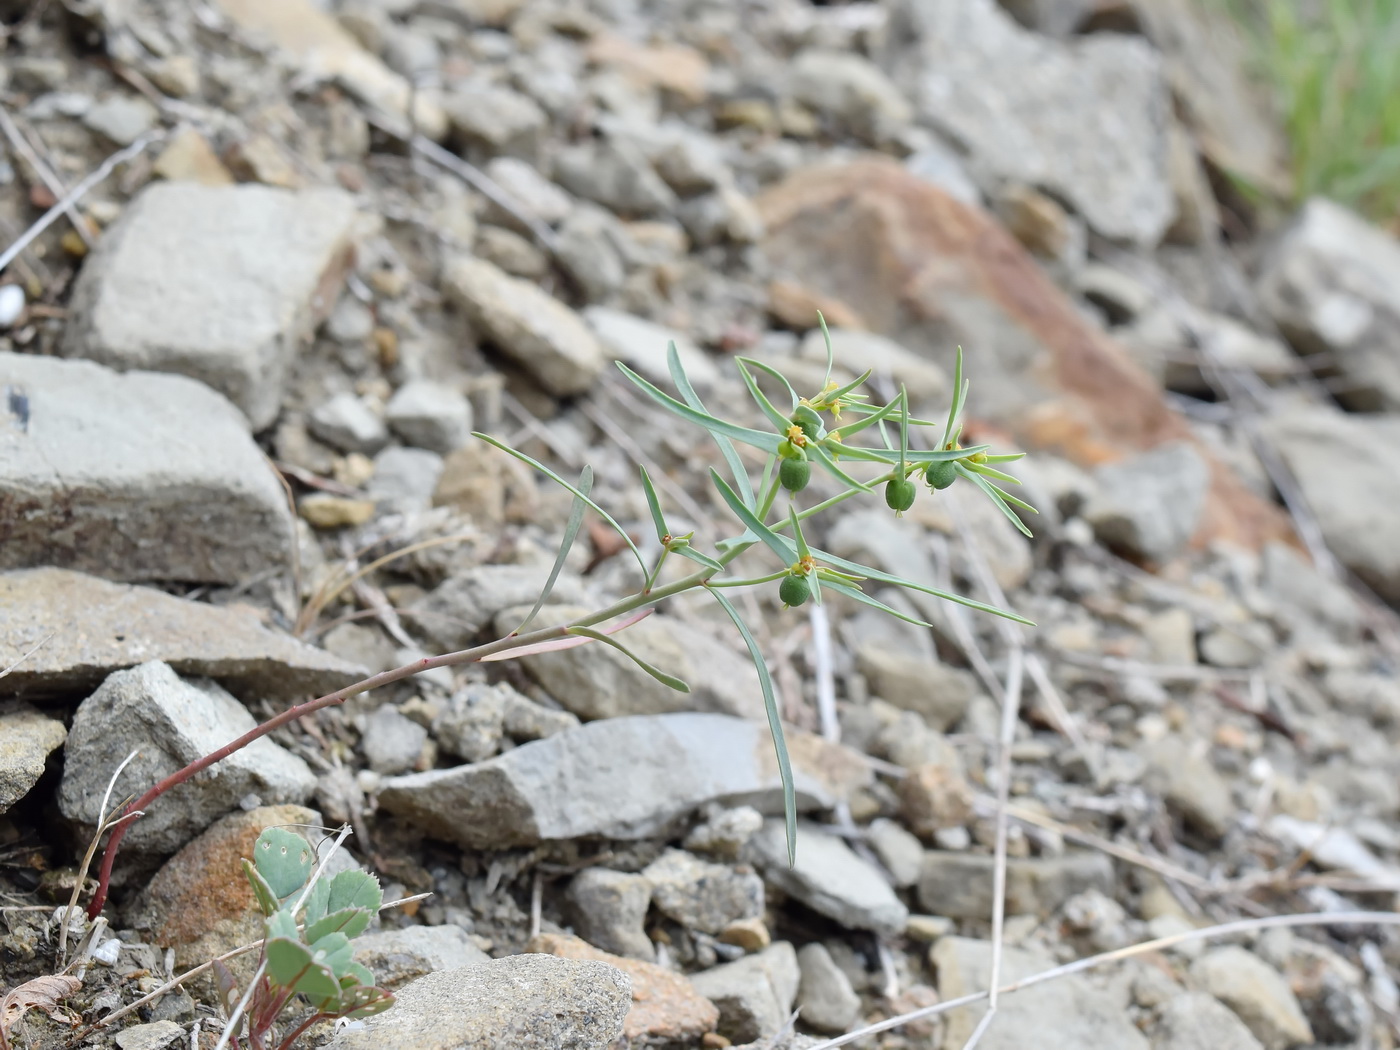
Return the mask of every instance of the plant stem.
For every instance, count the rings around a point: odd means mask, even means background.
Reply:
[[[330,1019],[331,1015],[320,1012],[316,1012],[309,1017],[294,1029],[279,1045],[278,1050],[289,1050],[295,1041],[299,1037],[314,1024],[321,1020]]]

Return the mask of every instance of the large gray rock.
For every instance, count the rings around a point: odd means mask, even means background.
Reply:
[[[769,820],[753,839],[751,846],[768,881],[815,911],[827,916],[847,928],[872,930],[889,936],[902,932],[908,916],[908,910],[876,867],[857,855],[841,839],[805,824],[799,824],[797,830],[795,864],[789,867],[785,824],[782,820]]]
[[[139,372],[122,375],[96,364],[0,352],[0,391],[6,394],[0,413],[0,570],[55,565],[125,580],[155,579],[234,583],[288,563],[294,527],[281,485],[247,432],[246,422],[224,397],[186,377]]]
[[[530,372],[549,393],[562,398],[587,392],[604,367],[605,357],[594,335],[574,311],[533,284],[510,276],[490,263],[471,257],[461,257],[447,265],[442,281],[449,298],[489,343]]]
[[[447,924],[438,926],[412,926],[361,935],[353,940],[354,959],[374,972],[377,985],[391,989],[428,973],[491,962],[490,957],[472,942],[467,932],[460,926]]]
[[[426,974],[399,990],[393,1008],[365,1020],[363,1028],[344,1030],[325,1045],[331,1050],[500,1050],[604,1050],[622,1033],[624,1019],[631,1005],[631,979],[618,968],[593,960],[570,960],[542,954],[522,954],[472,966]]]
[[[1395,411],[1400,408],[1400,241],[1339,205],[1321,198],[1310,200],[1274,249],[1267,253],[1258,286],[1261,303],[1300,353],[1329,353],[1343,382],[1337,398],[1351,409]]]
[[[67,732],[62,722],[26,708],[0,714],[0,814],[4,813],[27,794],[44,772],[48,756],[63,744]]]
[[[718,714],[681,713],[609,719],[584,725],[514,749],[482,763],[391,778],[378,795],[381,807],[416,823],[429,834],[477,850],[591,836],[636,840],[656,834],[710,800],[749,804],[772,813],[782,812],[782,794],[772,743],[765,725]],[[799,809],[829,808],[871,777],[865,763],[842,748],[789,728],[786,734],[794,769]]]
[[[720,1013],[719,1033],[736,1043],[773,1037],[786,1025],[799,986],[800,976],[796,954],[791,944],[785,941],[776,943],[756,954],[692,975],[694,989],[715,1004]]]
[[[1174,998],[1160,1009],[1152,1035],[1154,1050],[1262,1050],[1262,1046],[1238,1016],[1212,996],[1201,992],[1190,992]]]
[[[998,1011],[979,1045],[984,1050],[1020,1050],[1029,1044],[1048,1047],[1092,1047],[1096,1050],[1148,1050],[1149,1044],[1133,1023],[1121,999],[1078,974],[1018,991],[999,1000]],[[990,980],[992,947],[991,942],[949,935],[936,942],[929,958],[938,975],[938,995],[944,1001],[987,989]],[[1004,950],[1000,975],[1003,985],[1052,968],[1056,960],[1041,952],[1009,947]],[[944,1047],[962,1047],[986,1010],[985,1004],[981,1003],[949,1012],[945,1017]]]
[[[1111,895],[1115,886],[1112,863],[1102,853],[1070,852],[1058,857],[1010,859],[1007,864],[1006,911],[1010,915],[1030,914],[1046,916],[1074,895],[1093,888]],[[990,855],[930,851],[925,854],[918,890],[919,904],[930,913],[952,918],[989,919],[992,907],[993,859]]]
[[[324,695],[367,676],[366,669],[264,627],[250,613],[182,599],[151,588],[118,584],[66,569],[44,568],[0,573],[0,667],[34,650],[0,682],[0,695],[49,695],[95,689],[112,671],[160,659],[181,674],[214,677],[237,696],[291,698],[310,693]]]
[[[599,867],[590,867],[577,874],[570,882],[567,894],[578,935],[594,946],[616,955],[649,961],[655,958],[654,947],[643,926],[651,899],[651,885],[645,876]]]
[[[177,372],[197,378],[230,397],[257,430],[273,422],[279,410],[285,376],[299,343],[329,311],[351,252],[356,213],[352,197],[337,189],[284,190],[261,185],[211,186],[182,182],[153,184],[134,201],[116,227],[106,233],[78,277],[62,344],[64,354],[95,359],[117,368]]]
[[[1084,510],[1084,517],[1091,523],[1100,541],[1132,556],[1156,562],[1166,561],[1181,551],[1197,530],[1210,482],[1210,469],[1202,455],[1188,441],[1170,443],[1120,462],[1103,466],[1096,472],[1100,488]]]
[[[889,36],[892,47],[904,48],[911,37],[917,44],[903,53],[896,67],[925,119],[967,149],[972,167],[984,177],[1043,187],[1069,203],[1095,231],[1109,237],[1151,246],[1160,240],[1175,214],[1168,165],[1169,98],[1158,55],[1145,41],[1115,34],[1097,34],[1068,46],[1022,29],[992,0],[900,0]]]
[[[1393,540],[1400,531],[1400,460],[1393,451],[1400,446],[1400,418],[1389,416],[1373,418],[1352,416],[1321,407],[1294,409],[1263,421],[1262,432],[1275,446],[1300,485],[1331,552],[1348,568],[1390,602],[1400,602],[1400,545]]]
[[[1301,1044],[1308,1045],[1313,1042],[1313,1032],[1287,979],[1280,972],[1246,949],[1235,945],[1226,945],[1206,951],[1191,967],[1191,976],[1205,990],[1232,1009],[1267,1050],[1281,1050]]]
[[[65,817],[88,828],[96,824],[107,787],[119,765],[132,750],[140,752],[115,781],[112,800],[141,793],[165,777],[253,729],[257,723],[249,711],[211,680],[181,679],[167,664],[151,662],[112,674],[77,710],[65,749],[65,768],[59,791],[59,806]],[[316,779],[303,760],[264,736],[168,792],[130,827],[124,842],[130,849],[170,853],[252,795],[265,804],[305,802],[315,789]]]

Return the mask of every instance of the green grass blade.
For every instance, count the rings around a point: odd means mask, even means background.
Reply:
[[[899,402],[901,410],[900,415],[900,458],[898,466],[899,476],[903,480],[908,474],[907,460],[909,448],[908,435],[909,419],[907,393],[905,386],[901,382]]]
[[[722,497],[739,518],[749,532],[759,539],[782,560],[785,565],[792,565],[797,559],[796,547],[786,539],[779,536],[760,521],[752,511],[745,507],[739,497],[718,472],[711,467],[712,480]]]
[[[716,435],[722,435],[770,453],[776,453],[783,438],[779,435],[769,432],[755,430],[734,424],[693,408],[665,393],[622,363],[617,361],[618,368],[647,395],[676,415],[698,425]]]
[[[964,390],[963,371],[963,352],[960,345],[956,352],[955,374],[953,381],[953,395],[946,424],[944,430],[944,445],[950,440],[957,417],[961,409],[961,402]]]
[[[686,558],[702,566],[721,572],[725,568],[721,563],[687,545],[683,547],[677,547],[672,550],[676,555]]]
[[[1030,505],[1002,491],[982,477],[959,464],[957,470],[958,474],[969,479],[985,493],[1020,532],[1030,538],[1033,534],[1008,503],[1014,503],[1032,512],[1037,512]]]
[[[609,645],[629,658],[642,670],[657,681],[666,686],[681,693],[690,693],[690,688],[686,682],[657,668],[617,640],[602,632],[589,627],[577,626],[566,628],[566,633],[577,635]]]
[[[889,574],[874,568],[841,558],[821,549],[813,548],[813,554],[820,561],[861,575],[872,580],[914,590],[980,611],[988,613],[1029,626],[1035,626],[1034,622],[1016,614],[976,600]]]
[[[811,557],[811,553],[802,533],[795,505],[789,503],[789,524],[791,525],[799,557],[805,559]]]
[[[1021,485],[1020,480],[1010,475],[990,467],[983,463],[966,463],[967,468],[975,473],[989,477],[1007,484]]]
[[[639,549],[628,533],[610,514],[583,492],[549,468],[525,454],[488,435],[475,431],[473,436],[485,441],[537,470],[583,501],[598,514],[621,536],[636,558],[644,576],[648,571],[648,567]]]
[[[854,422],[835,429],[833,433],[840,434],[843,441],[849,437],[894,414],[898,406],[898,398],[888,404],[876,410]]]
[[[901,612],[869,595],[853,584],[837,581],[827,577],[824,585],[859,602],[880,610],[899,619],[917,626],[926,627],[933,626],[924,621]]]
[[[741,375],[754,401],[785,438],[787,431],[793,424],[790,418],[779,411],[771,402],[758,386],[747,366],[744,359],[740,358],[736,362]]]
[[[747,470],[731,439],[723,434],[710,429],[710,433],[732,474],[739,493],[747,506],[755,507],[756,503]],[[675,344],[672,340],[668,345],[668,368],[672,379],[685,402],[692,409],[708,415],[702,401],[694,389],[683,367]]]
[[[770,672],[756,640],[735,607],[724,594],[712,589],[711,593],[736,626],[747,646],[759,677],[765,708],[774,745],[783,789],[785,823],[789,865],[795,864],[796,839],[796,808],[794,780]]]
[[[644,492],[653,521],[658,541],[664,545],[671,534],[663,515],[655,489],[644,465],[639,464],[639,471]]]
[[[591,490],[593,475],[591,466],[585,466],[581,472],[578,487],[583,496],[575,495],[558,552],[546,582],[529,613],[512,634],[517,635],[524,631],[534,619],[547,601],[556,583],[579,531],[588,502],[587,497]]]

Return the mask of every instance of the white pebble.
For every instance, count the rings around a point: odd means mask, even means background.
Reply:
[[[16,284],[0,285],[0,330],[9,329],[18,319],[26,306],[26,297],[22,287]]]

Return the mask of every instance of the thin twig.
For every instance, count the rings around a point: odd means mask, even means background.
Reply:
[[[119,765],[110,778],[101,803],[95,829],[79,868],[60,931],[58,945],[58,955],[61,961],[65,956],[68,924],[75,909],[90,865],[102,836],[110,829],[107,817],[109,803],[117,780],[126,767],[140,754],[140,749],[133,749]]]
[[[54,637],[56,632],[50,632],[28,650],[0,671],[0,680],[10,674],[26,660],[40,649]]]
[[[0,129],[16,151],[26,161],[48,190],[57,198],[64,198],[68,191],[56,174],[40,155],[34,145],[16,124],[4,107],[0,105]],[[89,250],[96,244],[87,223],[71,204],[63,212]]]

